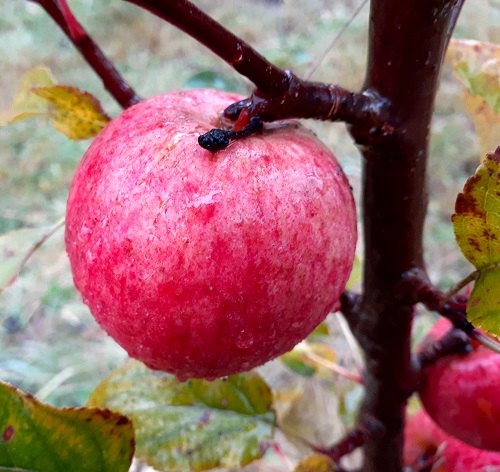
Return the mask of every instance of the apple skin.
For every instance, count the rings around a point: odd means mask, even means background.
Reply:
[[[500,453],[475,448],[445,433],[424,410],[420,410],[409,419],[405,428],[404,463],[408,466],[414,466],[421,460],[434,458],[435,462],[430,472],[491,472],[500,470]]]
[[[420,398],[427,412],[440,427],[449,434],[477,448],[495,451],[500,451],[500,355],[485,347],[474,343],[472,352],[468,354],[462,354],[450,355],[440,359],[434,364],[425,368],[422,384],[419,389]],[[424,342],[432,342],[442,337],[452,326],[448,320],[443,319],[434,325]]]
[[[355,204],[348,182],[336,159],[314,134],[295,122],[283,122],[274,128],[230,144],[227,148],[213,154],[197,145],[198,136],[220,125],[220,112],[242,96],[210,90],[175,91],[149,99],[123,112],[97,136],[80,163],[70,190],[66,220],[66,246],[76,286],[98,322],[129,354],[154,369],[170,372],[181,378],[215,378],[248,370],[290,350],[316,327],[338,304],[352,267],[357,236]]]

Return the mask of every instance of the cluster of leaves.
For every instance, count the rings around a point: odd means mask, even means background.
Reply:
[[[481,150],[485,152],[486,158],[476,171],[474,175],[467,180],[463,192],[458,195],[456,203],[456,212],[452,217],[457,242],[465,256],[477,270],[472,277],[475,281],[474,287],[470,296],[467,309],[468,319],[475,325],[494,335],[500,335],[500,250],[500,64],[500,46],[473,41],[452,41],[448,54],[457,75],[465,85],[464,102],[473,120],[480,138]]]
[[[0,413],[0,468],[7,470],[74,470],[113,471],[128,470],[133,455],[159,469],[203,470],[215,467],[239,467],[261,457],[272,443],[276,427],[280,425],[280,393],[254,371],[211,382],[192,380],[181,383],[174,376],[149,370],[139,362],[130,360],[101,383],[90,397],[87,408],[57,410],[5,384],[0,384],[0,404],[6,405]],[[500,289],[500,150],[489,155],[459,195],[453,222],[458,243],[468,260],[476,267],[475,282],[468,308],[469,320],[493,334],[500,334],[500,301],[496,295]],[[6,124],[36,116],[46,116],[54,127],[72,139],[83,139],[95,136],[109,120],[96,99],[89,94],[73,87],[57,85],[47,68],[35,68],[25,76],[10,110],[0,115],[0,124]],[[500,135],[500,48],[490,45],[468,42],[453,42],[450,49],[450,58],[458,75],[467,87],[465,98],[485,149],[495,149],[494,138]],[[53,228],[17,231],[0,237],[0,292],[13,282],[31,254],[59,227],[60,223]],[[301,377],[320,377],[336,369],[335,353],[328,342],[329,332],[322,324],[310,338],[282,358],[283,364]],[[332,470],[332,464],[322,456],[313,456],[297,466],[297,471]]]

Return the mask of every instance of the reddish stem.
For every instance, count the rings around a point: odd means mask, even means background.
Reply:
[[[352,452],[356,449],[364,445],[369,441],[374,440],[382,434],[384,429],[380,423],[374,420],[371,420],[348,432],[346,436],[336,444],[328,448],[314,448],[316,452],[326,455],[331,458],[334,462],[338,462],[342,457]]]
[[[468,336],[462,331],[452,327],[443,337],[436,341],[428,343],[423,348],[416,356],[416,361],[421,369],[433,364],[443,357],[453,354],[463,354],[471,351],[472,349]]]
[[[86,33],[82,26],[78,22],[76,18],[73,14],[66,0],[56,0],[59,4],[60,9],[65,21],[69,31],[70,37],[74,39],[79,41],[86,37]]]
[[[123,108],[127,108],[141,101],[141,99],[130,86],[126,82],[111,62],[75,18],[65,0],[59,2],[56,0],[28,0],[40,5],[50,16],[72,42],[82,55],[87,62],[94,70],[101,79],[105,87],[109,92]]]

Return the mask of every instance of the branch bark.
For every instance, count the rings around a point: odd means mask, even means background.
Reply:
[[[358,339],[366,354],[366,394],[360,414],[361,424],[367,416],[377,418],[385,427],[385,433],[381,439],[366,443],[364,471],[369,472],[402,472],[402,455],[404,418],[407,397],[415,390],[419,375],[411,363],[410,340],[414,301],[409,298],[398,295],[401,281],[405,274],[413,270],[425,271],[423,256],[422,238],[427,199],[425,180],[430,124],[442,61],[452,28],[456,1],[444,0],[410,0],[403,2],[392,0],[372,0],[370,18],[370,42],[367,74],[364,90],[378,94],[391,103],[393,133],[389,135],[367,135],[365,129],[355,126],[351,127],[351,134],[363,150],[364,161],[363,176],[363,216],[365,245],[364,294],[357,326]]]
[[[75,46],[79,51],[87,62],[101,79],[105,88],[123,108],[127,108],[142,100],[125,80],[111,62],[75,18],[65,1],[61,5],[57,0],[28,0],[40,5],[49,15]]]

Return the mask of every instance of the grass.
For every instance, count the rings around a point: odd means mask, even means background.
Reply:
[[[124,358],[124,354],[96,325],[73,286],[60,232],[34,256],[15,284],[0,295],[0,377],[58,406],[82,405],[95,385]],[[182,33],[123,1],[73,0],[72,4],[76,14],[143,97],[182,87],[213,72],[219,80],[244,94],[250,91],[249,84],[213,55]],[[2,192],[0,210],[0,234],[24,227],[36,227],[52,223],[64,214],[66,196],[74,169],[89,143],[68,141],[45,123],[33,120],[0,129],[0,185]],[[432,279],[445,287],[465,274],[468,269],[455,244],[449,219],[456,195],[478,160],[478,146],[471,123],[459,103],[460,89],[448,71],[444,74],[433,127],[429,185],[431,199],[426,234],[426,253]],[[279,65],[290,68],[302,75],[355,8],[351,1],[328,2],[323,0],[284,1],[280,6],[257,0],[253,2],[205,0],[196,3]],[[49,66],[60,83],[71,84],[90,91],[100,98],[106,110],[112,115],[119,113],[119,108],[105,92],[99,81],[59,31],[37,6],[27,2],[5,2],[0,8],[0,42],[3,52],[0,80],[0,109],[7,108],[23,73],[40,63]],[[323,63],[313,79],[335,82],[354,89],[362,85],[366,51],[366,29],[368,12],[365,8]],[[361,176],[361,162],[357,151],[343,126],[308,122],[335,152],[359,196]],[[457,30],[457,35],[485,39],[489,31],[494,35],[497,10],[482,0],[469,0]]]

